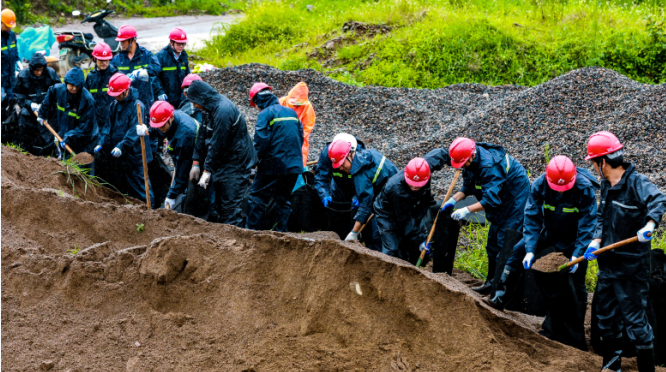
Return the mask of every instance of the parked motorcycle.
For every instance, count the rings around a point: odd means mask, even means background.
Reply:
[[[73,30],[55,32],[59,50],[59,70],[62,76],[74,66],[82,67],[92,63],[92,52],[96,44],[92,34]],[[115,26],[104,19],[115,11],[107,9],[113,0],[106,0],[107,4],[104,9],[93,12],[87,15],[81,24],[89,22],[94,23],[93,28],[98,37],[103,39],[111,48],[114,54],[120,50],[120,43],[115,40],[118,30]],[[81,14],[79,11],[73,11],[71,15],[78,16]]]

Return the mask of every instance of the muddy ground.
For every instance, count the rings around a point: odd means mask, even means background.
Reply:
[[[596,371],[602,363],[600,357],[542,338],[524,318],[491,310],[458,279],[425,271],[351,243],[340,242],[333,233],[287,234],[252,231],[216,224],[166,210],[153,211],[97,189],[77,198],[62,176],[53,173],[59,163],[2,148],[2,371],[306,371]]]

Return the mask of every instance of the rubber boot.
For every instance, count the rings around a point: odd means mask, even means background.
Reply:
[[[637,364],[639,372],[655,372],[655,367],[654,352],[652,347],[648,349],[637,349]]]
[[[602,340],[603,358],[602,371],[607,369],[614,372],[618,372],[621,371],[622,338],[606,338]]]
[[[495,274],[496,266],[496,260],[489,260],[488,267],[488,273],[486,281],[480,286],[472,287],[471,289],[476,292],[482,295],[485,295],[490,293],[492,289],[492,282]]]
[[[492,307],[498,310],[503,311],[507,303],[511,298],[519,277],[519,273],[514,269],[507,265],[505,266],[497,286],[497,289],[493,298],[484,299],[485,302]]]

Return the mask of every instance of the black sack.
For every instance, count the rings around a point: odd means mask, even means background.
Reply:
[[[208,190],[198,186],[197,182],[190,180],[188,184],[185,197],[181,205],[182,213],[194,216],[206,220],[210,219],[209,218],[211,207],[211,201]],[[213,187],[212,183],[207,187]]]
[[[514,246],[522,239],[523,235],[521,232],[508,228],[506,228],[505,233],[504,244],[497,259],[497,265],[495,271],[490,298],[493,298],[506,263],[511,255],[513,251]]]
[[[159,208],[164,202],[166,198],[172,182],[172,174],[160,154],[158,154],[153,157],[153,161],[148,164],[148,173],[155,203],[154,204]],[[150,149],[147,145],[146,151],[150,151]]]
[[[324,230],[328,223],[321,217],[326,215],[325,209],[323,205],[320,201],[317,193],[313,186],[307,184],[302,186],[292,193],[291,198],[292,210],[288,222],[288,230],[291,232],[312,232]]]
[[[543,296],[547,310],[546,317],[543,322],[541,334],[549,339],[560,342],[566,345],[572,346],[587,352],[587,346],[585,338],[584,319],[581,319],[581,313],[578,307],[578,302],[571,276],[567,270],[553,273],[546,273],[535,270],[531,270],[535,280]]]
[[[444,272],[450,275],[452,275],[456,251],[460,229],[460,223],[452,219],[449,213],[439,213],[435,229],[431,243],[431,247],[433,262],[433,273],[440,273]],[[440,201],[434,207],[435,211],[439,209]],[[428,234],[431,228],[429,223],[428,228]]]

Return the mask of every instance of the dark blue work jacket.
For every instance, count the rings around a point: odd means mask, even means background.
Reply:
[[[160,64],[161,69],[157,76],[161,85],[163,93],[167,95],[167,101],[175,108],[179,107],[182,98],[182,91],[181,86],[183,80],[190,72],[188,57],[187,53],[183,51],[177,60],[171,45],[167,45],[155,55]]]
[[[358,210],[354,217],[354,220],[362,223],[366,223],[373,210],[373,204],[375,196],[379,194],[390,177],[396,174],[399,171],[391,161],[374,149],[364,150],[357,149],[351,167],[350,173],[355,187],[356,195],[360,205]]]
[[[12,30],[5,32],[1,32],[1,74],[2,86],[6,92],[12,89],[16,82],[16,64],[19,59],[16,34]]]
[[[108,94],[108,86],[110,78],[118,71],[114,65],[110,64],[106,70],[99,70],[97,67],[88,73],[84,86],[91,94],[95,101],[95,112],[96,122],[101,129],[108,119],[110,106],[113,101],[116,99]]]
[[[114,56],[111,62],[120,72],[127,75],[134,71],[142,68],[146,69],[151,79],[157,76],[161,68],[159,62],[153,53],[138,45],[131,61],[128,57],[128,51],[122,51]],[[151,81],[146,82],[136,78],[131,85],[138,90],[139,100],[145,105],[151,106],[156,98],[153,94],[153,89]]]
[[[321,200],[330,196],[333,200],[340,201],[348,201],[346,200],[336,200],[335,195],[339,194],[349,200],[355,195],[355,190],[351,175],[345,173],[338,170],[333,169],[331,160],[328,155],[328,148],[331,142],[328,142],[322,150],[318,161],[314,179],[314,186]],[[366,149],[364,143],[357,138],[357,151]]]

